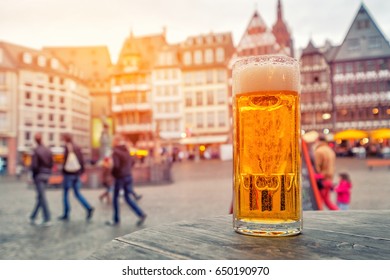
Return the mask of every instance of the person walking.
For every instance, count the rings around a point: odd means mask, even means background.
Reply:
[[[110,193],[112,189],[112,184],[113,182],[111,172],[111,162],[110,157],[107,156],[103,158],[102,165],[102,175],[101,173],[102,178],[102,182],[103,186],[105,189],[103,193],[99,196],[99,200],[101,201],[105,198],[107,203],[109,203],[111,202]]]
[[[144,222],[147,216],[137,204],[130,196],[133,186],[133,179],[131,170],[134,164],[134,160],[130,155],[130,153],[121,135],[115,135],[113,141],[113,152],[112,156],[113,162],[112,174],[115,180],[114,188],[113,201],[113,221],[106,222],[106,224],[112,226],[116,226],[120,224],[119,203],[119,193],[122,188],[124,192],[124,197],[126,202],[129,206],[136,214],[139,218],[136,226],[141,226]]]
[[[62,171],[63,175],[63,200],[64,210],[63,215],[58,218],[63,221],[68,221],[69,219],[70,206],[68,194],[69,194],[69,189],[72,188],[75,196],[77,199],[83,206],[86,210],[87,213],[86,218],[88,222],[91,219],[94,211],[94,209],[87,201],[80,192],[81,184],[80,177],[84,172],[84,165],[83,156],[79,147],[73,143],[72,138],[70,134],[65,134],[63,137],[64,143],[65,141],[64,163]]]
[[[351,199],[351,191],[352,185],[349,174],[347,173],[340,173],[339,176],[339,182],[336,188],[335,187],[335,191],[337,194],[337,204],[340,210],[348,210]]]
[[[339,208],[331,201],[330,196],[330,192],[333,187],[333,179],[334,175],[336,154],[329,146],[324,135],[320,134],[317,139],[314,148],[314,158],[315,168],[318,175],[322,177],[322,188],[320,189],[320,193],[323,201],[329,210],[339,210]]]
[[[31,166],[32,176],[36,190],[37,197],[36,199],[36,203],[31,214],[30,219],[31,224],[35,224],[35,220],[38,213],[40,209],[42,210],[43,218],[42,226],[49,226],[51,225],[50,221],[51,217],[47,201],[45,192],[45,188],[49,180],[53,165],[53,159],[51,151],[43,145],[42,140],[42,135],[38,132],[34,137],[37,146],[34,150]]]

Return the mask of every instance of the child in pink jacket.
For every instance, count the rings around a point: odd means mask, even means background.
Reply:
[[[352,186],[350,178],[348,174],[346,173],[340,173],[339,176],[339,183],[336,188],[335,190],[337,194],[337,204],[340,210],[348,210],[351,198],[351,190]]]

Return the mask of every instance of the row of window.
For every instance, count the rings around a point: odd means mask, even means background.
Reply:
[[[184,85],[192,85],[207,84],[222,83],[226,83],[227,81],[227,70],[225,69],[220,69],[218,70],[196,71],[184,73],[183,75],[184,81]]]
[[[228,123],[227,112],[225,111],[210,111],[206,112],[202,111],[202,112],[188,113],[187,112],[185,117],[186,127],[207,128],[219,128],[226,127]]]
[[[50,113],[46,114],[42,113],[25,112],[25,123],[32,123],[33,120],[36,120],[38,122],[43,122],[46,120],[50,122],[58,122],[63,123],[67,120],[66,119],[65,115],[59,114],[61,115]]]
[[[200,49],[192,51],[185,51],[183,55],[183,63],[187,66],[194,65],[211,64],[216,62],[217,63],[221,63],[225,62],[225,52],[224,48],[220,47],[219,47],[215,49],[211,48],[205,49]]]
[[[330,82],[329,79],[330,77],[328,73],[326,72],[317,73],[313,72],[307,72],[301,74],[301,84],[308,84]]]
[[[155,79],[158,80],[174,80],[180,78],[179,72],[180,72],[179,70],[175,69],[161,69],[157,70],[154,70]]]
[[[170,119],[168,120],[159,120],[158,122],[158,126],[160,130],[160,131],[177,132],[181,132],[182,129],[180,123],[181,125],[181,120],[177,119]]]
[[[156,113],[176,113],[180,112],[180,105],[182,105],[178,102],[165,102],[163,103],[157,103],[156,108]]]
[[[362,48],[366,43],[366,42],[363,42],[361,38],[351,38],[347,40],[347,43],[348,51],[353,52],[357,52],[361,50]],[[383,39],[381,37],[377,36],[371,36],[365,39],[367,42],[367,46],[369,50],[379,49],[382,48],[382,43]]]
[[[334,94],[337,95],[355,94],[360,93],[382,92],[390,91],[390,81],[378,81],[374,82],[355,83],[347,84],[346,83],[340,84],[336,84],[334,87]]]
[[[303,112],[301,115],[301,120],[302,124],[316,124],[327,123],[331,123],[332,121],[331,117],[327,118],[324,118],[324,115],[328,114],[329,116],[329,113],[317,112]]]
[[[22,62],[26,64],[33,64],[35,61],[35,64],[41,67],[44,67],[49,66],[53,69],[58,69],[59,67],[59,63],[57,59],[53,58],[47,58],[44,56],[43,55],[33,56],[33,54],[26,52],[22,54]]]
[[[118,105],[128,104],[147,103],[148,101],[148,93],[146,92],[132,92],[130,93],[125,93],[115,96],[113,100],[113,104]]]
[[[366,120],[377,119],[389,118],[390,116],[390,108],[388,107],[375,107],[373,108],[361,108],[345,109],[341,109],[337,110],[337,120],[340,121],[344,121],[352,119]]]
[[[276,52],[275,47],[274,45],[261,45],[263,46],[258,46],[251,48],[246,48],[240,51],[239,52],[239,56],[248,56],[261,55],[272,54]]]
[[[318,54],[313,54],[315,55],[306,55],[301,58],[301,61],[302,65],[312,66],[317,65],[321,65],[325,64],[325,59],[322,55]]]
[[[118,125],[123,125],[142,124],[150,124],[152,120],[152,116],[150,112],[139,112],[135,111],[137,112],[128,112],[124,114],[117,115],[116,118]]]
[[[185,106],[188,107],[198,106],[211,105],[220,105],[227,104],[227,95],[226,91],[221,89],[222,90],[218,90],[212,91],[214,90],[201,91],[191,92],[193,91],[185,92]]]
[[[351,62],[338,63],[334,65],[334,68],[335,74],[351,73],[362,72],[378,71],[383,70],[390,69],[389,64],[389,60],[387,59],[378,59],[376,60],[359,61]]]
[[[326,94],[326,92],[315,92],[308,94],[310,93],[301,94],[301,103],[305,104],[306,103],[318,103],[327,102],[331,102],[331,96]]]
[[[167,85],[163,86],[155,86],[154,88],[154,92],[156,96],[160,97],[167,96],[165,97],[172,96],[179,96],[179,87],[174,85]]]
[[[48,101],[51,103],[58,102],[61,104],[64,104],[65,102],[65,98],[62,96],[58,96],[42,94],[33,94],[32,92],[28,91],[26,91],[24,95],[25,99],[25,101],[30,101],[35,100],[43,102]]]

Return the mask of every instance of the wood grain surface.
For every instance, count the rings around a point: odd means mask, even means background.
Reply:
[[[228,215],[202,219],[193,221],[185,221],[153,227],[143,229],[121,237],[116,238],[91,255],[88,259],[120,260],[137,259],[161,260],[166,259],[222,260],[228,259],[301,260],[333,259],[372,260],[390,259],[390,210],[382,210],[380,211],[304,211],[304,228],[301,235],[290,237],[259,237],[247,236],[236,233],[232,227],[232,216]]]

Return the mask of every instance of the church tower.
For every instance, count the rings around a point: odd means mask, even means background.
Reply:
[[[281,0],[278,0],[277,11],[277,19],[275,24],[273,25],[272,30],[277,42],[282,50],[287,54],[293,57],[294,55],[294,51],[293,44],[290,33],[286,24],[283,19],[283,16]]]

